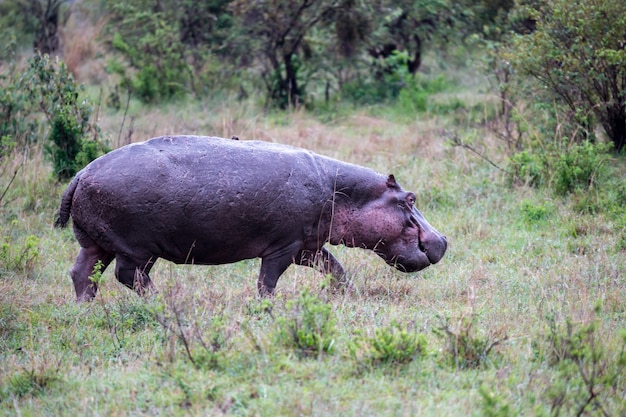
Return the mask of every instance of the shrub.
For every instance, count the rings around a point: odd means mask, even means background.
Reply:
[[[85,89],[82,85],[78,86],[63,62],[51,60],[49,56],[38,54],[29,59],[27,68],[23,70],[18,69],[15,62],[15,43],[4,52],[8,59],[8,71],[0,75],[0,105],[0,158],[12,151],[15,147],[24,148],[35,143],[40,132],[40,120],[42,113],[49,124],[48,143],[43,147],[53,163],[55,176],[60,180],[65,180],[71,177],[86,164],[108,150],[100,140],[100,130],[96,124],[90,122],[92,108],[88,100],[80,100],[79,95]]]
[[[18,225],[17,220],[13,220],[11,229],[5,230],[0,226],[0,271],[5,273],[9,271],[29,275],[33,273],[40,255],[39,250],[39,246],[40,242],[39,238],[31,234],[26,236],[20,236],[14,232],[13,228]]]
[[[530,201],[526,199],[522,201],[520,209],[522,218],[525,223],[530,225],[540,223],[546,220],[550,213],[549,209],[542,205],[535,205]]]
[[[419,333],[410,330],[396,322],[392,322],[389,326],[375,329],[373,336],[367,336],[362,333],[358,333],[349,346],[350,352],[353,358],[362,363],[369,366],[375,365],[398,364],[402,364],[410,362],[417,358],[425,355],[427,343],[425,336]]]
[[[48,143],[44,148],[52,160],[56,177],[60,180],[66,180],[72,177],[87,163],[108,150],[105,145],[98,140],[100,131],[97,125],[90,123],[92,108],[88,100],[79,100],[79,93],[85,89],[82,85],[77,86],[73,76],[67,69],[64,63],[58,61],[53,63],[47,55],[38,54],[29,60],[29,66],[27,72],[27,85],[31,99],[40,104],[40,109],[45,115],[50,124],[50,130],[48,134]],[[90,143],[87,134],[94,135]],[[94,158],[87,160],[88,156]]]
[[[586,141],[581,144],[575,144],[569,149],[558,157],[555,168],[555,175],[554,188],[557,194],[564,195],[568,194],[577,190],[587,190],[591,187],[603,182],[607,176],[607,167],[605,163],[610,157],[608,152],[612,146],[600,143],[594,144],[588,141]]]
[[[446,344],[444,360],[453,366],[458,369],[478,368],[486,362],[494,347],[500,344],[508,338],[503,332],[499,331],[485,335],[476,335],[474,329],[476,322],[478,316],[474,313],[467,315],[465,314],[460,317],[455,327],[451,326],[449,318],[446,318],[440,327],[434,330],[436,335],[445,340]]]
[[[626,373],[626,332],[621,333],[618,349],[608,349],[606,343],[600,343],[601,337],[598,333],[599,320],[595,319],[588,323],[576,325],[570,319],[566,319],[564,324],[557,322],[554,316],[549,316],[548,321],[548,331],[544,338],[545,350],[542,358],[557,371],[545,394],[545,400],[551,405],[551,416],[566,415],[600,415],[625,415],[626,405],[615,392],[623,392]],[[596,307],[596,316],[601,311]]]
[[[419,73],[412,76],[407,77],[406,83],[400,92],[399,91],[397,106],[405,112],[418,113],[418,112],[435,111],[442,113],[447,110],[445,105],[433,103],[429,98],[434,94],[442,92],[448,89],[448,83],[444,76],[440,75],[432,79],[428,79],[422,76]],[[451,110],[462,104],[456,102],[449,105]]]
[[[6,70],[0,73],[0,159],[9,154],[16,147],[23,148],[35,142],[39,128],[39,120],[35,115],[37,102],[30,99],[26,86],[28,79],[17,66],[16,59],[16,44],[14,36],[9,41],[4,49],[0,53],[0,62],[6,63]]]
[[[559,110],[561,120],[570,119],[582,133],[581,137],[593,137],[595,119],[599,121],[618,152],[626,143],[626,103],[623,98],[626,91],[626,54],[623,43],[623,35],[626,30],[626,3],[621,0],[552,0],[544,2],[530,2],[531,6],[526,9],[527,14],[536,24],[531,34],[515,37],[508,59],[522,75],[529,75],[545,88],[547,95],[532,97],[550,103],[554,101],[562,105]]]
[[[58,370],[45,369],[40,371],[31,370],[18,372],[7,378],[0,391],[0,402],[13,396],[22,397],[29,395],[35,396],[40,394],[62,381],[61,377],[58,374]]]
[[[536,154],[528,150],[525,150],[514,154],[510,157],[508,170],[510,183],[522,183],[527,185],[536,187],[544,184],[547,168],[545,161],[544,155],[540,154]]]
[[[318,356],[331,353],[335,343],[335,321],[331,306],[306,290],[300,294],[298,298],[287,302],[287,316],[277,318],[277,325],[276,338],[278,343],[288,348],[293,349],[300,355],[307,357]]]

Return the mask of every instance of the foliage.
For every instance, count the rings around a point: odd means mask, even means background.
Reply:
[[[46,117],[51,126],[48,135],[48,143],[44,148],[53,161],[55,176],[60,180],[66,180],[73,177],[84,165],[109,150],[98,140],[100,132],[98,126],[94,123],[90,123],[92,108],[88,100],[80,100],[79,93],[85,88],[81,85],[77,86],[73,76],[63,62],[52,62],[47,55],[38,54],[29,60],[29,66],[26,73],[26,87],[29,93],[30,100],[39,104],[39,109]],[[87,140],[87,134],[93,137]]]
[[[388,326],[375,329],[373,336],[368,336],[361,332],[355,336],[349,346],[351,355],[355,360],[368,366],[405,364],[415,359],[426,355],[427,342],[425,336],[419,333],[409,330],[397,322],[393,322]]]
[[[332,353],[335,342],[335,321],[331,306],[305,289],[296,299],[288,301],[286,306],[288,312],[287,316],[278,318],[275,336],[278,343],[288,348],[294,349],[297,353],[305,357],[319,356]]]
[[[595,189],[611,188],[616,186],[611,180],[610,171],[607,162],[612,157],[609,153],[613,146],[601,142],[595,143],[585,141],[579,144],[575,143],[569,145],[557,146],[553,143],[544,144],[536,150],[526,150],[513,154],[510,159],[508,168],[509,178],[513,183],[521,183],[536,187],[549,185],[557,195],[563,196],[581,192],[585,193]]]
[[[0,272],[5,273],[12,272],[29,276],[33,274],[40,258],[39,245],[40,247],[40,239],[33,235],[21,236],[16,232],[15,228],[18,224],[18,220],[13,220],[10,228],[4,229],[0,224]]]
[[[109,65],[109,71],[121,75],[123,88],[132,90],[144,103],[154,103],[183,96],[190,92],[198,94],[202,92],[204,85],[216,85],[224,81],[224,77],[214,73],[202,74],[210,70],[210,65],[213,61],[211,54],[218,51],[226,36],[224,31],[231,25],[230,16],[226,10],[227,0],[216,0],[207,2],[143,0],[131,3],[119,0],[106,0],[105,4],[110,17],[108,24],[109,46],[121,56],[121,61],[113,60]]]
[[[622,332],[619,349],[615,351],[606,349],[601,342],[602,338],[598,333],[599,321],[595,319],[586,324],[576,325],[569,319],[563,324],[558,323],[552,315],[548,319],[548,331],[545,338],[546,346],[545,358],[557,372],[545,395],[547,400],[551,405],[551,416],[568,415],[589,415],[594,412],[599,412],[599,415],[623,415],[626,410],[626,405],[616,393],[623,392],[626,373],[626,332]],[[600,309],[596,307],[596,315]]]
[[[3,40],[14,35],[20,42],[20,46],[33,46],[35,51],[46,54],[54,53],[60,48],[59,29],[67,20],[70,14],[70,9],[66,0],[15,0],[0,2],[0,34]]]
[[[626,30],[626,3],[620,0],[551,0],[534,4],[527,11],[536,22],[536,29],[530,34],[516,37],[507,56],[520,73],[529,75],[538,81],[548,92],[548,97],[534,96],[547,102],[555,101],[564,106],[559,109],[561,122],[575,124],[580,141],[592,138],[596,118],[618,151],[626,144],[626,53],[623,43],[623,35]]]
[[[218,368],[223,352],[227,347],[232,333],[227,327],[224,317],[220,312],[211,310],[203,322],[191,320],[192,310],[197,302],[197,295],[184,292],[180,285],[173,285],[158,296],[155,303],[149,307],[152,319],[159,323],[165,334],[163,339],[164,349],[167,353],[167,360],[172,361],[176,358],[176,346],[174,342],[178,341],[183,346],[186,357],[195,368],[205,370]],[[220,306],[212,306],[213,310]]]
[[[17,66],[16,57],[16,44],[14,36],[7,44],[0,57],[0,62],[4,60],[6,67],[0,74],[0,159],[8,154],[16,147],[23,148],[35,141],[39,127],[39,120],[34,116],[36,104],[30,99],[27,88],[28,79]]]
[[[450,318],[446,318],[440,326],[435,329],[435,334],[446,342],[445,353],[444,360],[457,369],[467,369],[478,368],[488,362],[490,354],[496,346],[507,340],[507,335],[500,331],[496,331],[486,335],[476,335],[474,329],[477,319],[477,314],[473,313],[461,315],[454,327],[450,325]]]
[[[31,396],[36,396],[57,385],[63,380],[58,376],[59,370],[49,369],[36,370],[32,369],[27,371],[18,372],[10,376],[0,387],[0,402],[4,399],[10,398],[14,396],[20,397]]]
[[[537,187],[543,185],[547,182],[547,177],[549,174],[549,170],[546,164],[546,155],[539,152],[532,152],[528,150],[525,150],[514,154],[510,157],[508,170],[510,182],[522,183],[531,186]]]
[[[28,60],[28,66],[24,71],[17,68],[15,52],[16,44],[12,43],[5,52],[7,63],[7,72],[0,74],[0,120],[0,159],[16,148],[20,151],[36,143],[42,127],[40,119],[44,116],[49,125],[48,142],[44,147],[53,162],[55,176],[60,180],[68,179],[89,162],[107,151],[106,145],[99,141],[100,131],[98,126],[90,121],[92,108],[89,102],[79,97],[85,87],[76,84],[73,76],[62,61],[53,60],[47,55],[36,54]]]
[[[296,106],[307,102],[301,72],[300,61],[308,54],[306,38],[313,27],[328,20],[339,2],[330,0],[269,0],[257,2],[234,0],[231,5],[239,26],[238,30],[243,37],[242,42],[248,44],[252,53],[262,62],[263,67],[261,75],[267,94],[267,103],[284,109],[287,105]]]
[[[524,222],[529,225],[538,224],[542,223],[549,217],[551,210],[543,205],[536,205],[525,198],[521,203],[520,209],[522,216]]]
[[[599,143],[595,145],[588,141],[584,141],[581,145],[576,144],[567,151],[559,156],[556,162],[555,169],[555,178],[554,189],[558,194],[563,195],[570,193],[577,190],[587,190],[595,185],[603,184],[607,177],[607,161],[610,157],[608,152],[612,146]]]

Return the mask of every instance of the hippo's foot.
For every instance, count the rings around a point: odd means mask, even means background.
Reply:
[[[70,273],[75,289],[77,302],[91,301],[96,295],[98,288],[98,283],[92,279],[94,274],[103,272],[113,259],[114,255],[106,251],[95,244],[88,247],[84,247],[80,250],[75,263],[71,269]]]

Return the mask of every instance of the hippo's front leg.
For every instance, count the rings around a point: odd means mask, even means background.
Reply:
[[[298,252],[303,242],[294,242],[286,247],[269,255],[262,257],[262,262],[257,284],[258,292],[261,297],[272,295],[276,286],[276,284],[280,276],[294,261],[295,254]]]
[[[303,250],[295,257],[295,264],[317,268],[322,274],[326,275],[331,274],[331,283],[334,288],[350,287],[350,283],[346,276],[345,270],[341,264],[326,248],[322,247],[319,251]]]

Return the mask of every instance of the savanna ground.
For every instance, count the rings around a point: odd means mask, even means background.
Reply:
[[[510,185],[501,171],[464,149],[449,144],[450,131],[483,139],[490,149],[498,149],[498,141],[487,127],[435,114],[399,115],[384,107],[371,110],[342,109],[321,118],[308,112],[265,113],[254,105],[206,100],[146,109],[132,102],[128,113],[102,110],[99,122],[113,147],[163,134],[201,134],[267,140],[305,147],[326,155],[394,174],[403,187],[418,194],[417,206],[433,226],[448,237],[449,249],[442,262],[411,276],[393,270],[373,254],[357,249],[329,248],[346,267],[355,290],[336,293],[328,288],[326,280],[312,269],[291,266],[279,281],[277,296],[265,301],[256,298],[257,259],[224,266],[177,266],[161,260],[151,274],[160,293],[142,299],[116,282],[112,267],[94,277],[103,284],[95,302],[76,305],[69,270],[79,249],[71,231],[51,228],[64,186],[51,179],[50,167],[38,150],[29,156],[13,182],[2,212],[4,260],[16,263],[0,277],[0,414],[5,415],[258,415],[452,416],[471,415],[622,415],[626,411],[622,352],[626,325],[624,228],[601,214],[582,214],[571,197],[556,197],[548,190]],[[480,104],[491,99],[472,87],[448,94],[471,104],[466,120],[482,118]],[[300,350],[290,330],[295,325],[315,342]],[[6,186],[18,161],[4,161],[2,177]],[[624,177],[623,156],[608,162]],[[311,318],[318,322],[309,329],[303,323]],[[489,155],[499,164],[498,151]]]

